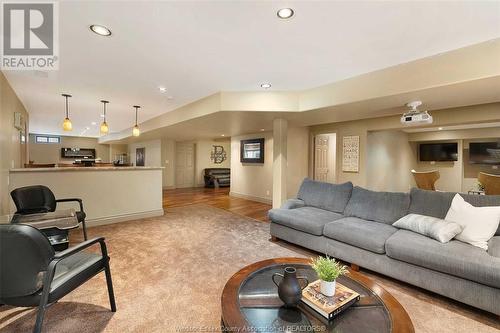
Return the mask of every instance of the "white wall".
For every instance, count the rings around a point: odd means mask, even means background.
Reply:
[[[231,140],[219,141],[205,140],[201,140],[196,142],[195,173],[195,181],[197,186],[204,186],[204,168],[231,168]],[[211,154],[214,145],[223,146],[226,152],[227,158],[223,163],[219,164],[215,164],[211,159]]]
[[[135,166],[136,160],[136,148],[145,148],[145,166],[154,167],[158,167],[162,166],[162,160],[161,139],[156,139],[158,140],[153,140],[149,141],[134,143],[128,145],[128,149],[130,158],[130,162]]]

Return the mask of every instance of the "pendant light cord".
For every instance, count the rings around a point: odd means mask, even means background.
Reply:
[[[65,98],[66,110],[66,118],[69,118],[69,108],[68,101],[68,97],[66,94]]]

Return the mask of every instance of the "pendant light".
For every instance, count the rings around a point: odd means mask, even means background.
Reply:
[[[137,123],[138,111],[138,109],[141,107],[139,106],[133,106],[135,109],[135,126],[133,128],[132,135],[136,137],[140,135],[140,130]]]
[[[62,94],[63,97],[65,97],[65,105],[66,117],[63,122],[63,130],[66,131],[71,131],[72,129],[72,124],[69,118],[69,109],[68,98],[72,97],[71,95],[67,94]]]
[[[101,101],[103,104],[103,121],[100,127],[100,130],[101,134],[105,135],[106,134],[109,132],[109,128],[107,123],[106,120],[106,104],[110,103],[108,102],[110,101],[102,100]]]

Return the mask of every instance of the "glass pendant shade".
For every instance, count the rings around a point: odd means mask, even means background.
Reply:
[[[106,134],[109,132],[109,127],[106,121],[106,106],[109,102],[110,101],[102,100],[101,101],[103,104],[103,121],[101,125],[100,126],[100,130],[101,134],[105,135]]]
[[[66,131],[71,131],[72,129],[72,124],[69,118],[65,118],[63,122],[63,130]]]
[[[103,134],[107,134],[109,132],[109,128],[106,122],[107,121],[103,121],[103,122],[100,127],[100,132]]]
[[[136,137],[140,135],[140,130],[138,126],[139,125],[135,125],[133,128],[132,134]]]
[[[69,118],[69,109],[68,98],[73,96],[67,94],[62,94],[62,95],[65,99],[65,110],[66,116],[63,122],[63,126],[62,126],[64,131],[71,131],[72,129],[72,124]]]

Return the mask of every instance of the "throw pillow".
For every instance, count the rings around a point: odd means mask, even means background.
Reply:
[[[480,207],[475,207],[465,201],[462,196],[456,193],[445,219],[460,224],[463,228],[462,232],[455,237],[455,238],[459,240],[481,248],[487,251],[488,247],[488,242],[494,235],[500,223],[500,206]]]
[[[414,214],[409,214],[396,221],[393,225],[394,227],[415,232],[434,239],[442,243],[447,243],[463,230],[462,226],[457,223],[429,216]]]

